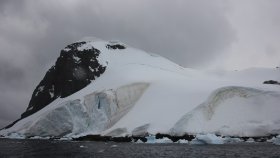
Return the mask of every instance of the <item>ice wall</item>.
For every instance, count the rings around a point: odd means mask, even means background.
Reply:
[[[84,97],[84,101],[82,102],[78,99],[64,102],[57,108],[50,111],[42,115],[38,120],[34,122],[25,130],[23,134],[27,136],[59,136],[59,137],[67,135],[69,136],[79,134],[86,132],[95,133],[99,133],[109,128],[113,125],[133,107],[137,101],[142,95],[149,85],[150,84],[144,83],[133,83],[135,84],[126,85],[115,89],[106,90],[89,94]]]

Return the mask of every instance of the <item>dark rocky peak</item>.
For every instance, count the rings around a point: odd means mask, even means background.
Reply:
[[[62,50],[59,57],[56,62],[54,66],[49,69],[42,80],[39,84],[35,89],[27,109],[20,117],[23,118],[28,116],[38,111],[59,97],[63,98],[68,96],[80,90],[85,87],[98,77],[105,72],[106,68],[107,67],[100,64],[97,59],[100,53],[100,51],[88,43],[86,42],[78,42],[69,45]]]

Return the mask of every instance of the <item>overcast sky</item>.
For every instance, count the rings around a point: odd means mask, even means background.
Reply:
[[[26,109],[33,90],[59,55],[60,50],[69,44],[80,39],[85,36],[94,36],[106,40],[116,39],[140,49],[159,54],[183,66],[201,69],[244,69],[250,67],[275,67],[280,65],[280,0],[274,0],[66,0],[62,1],[54,0],[0,0],[0,128],[19,117],[22,112]]]

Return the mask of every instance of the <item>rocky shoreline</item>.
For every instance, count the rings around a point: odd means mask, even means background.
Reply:
[[[40,139],[53,140],[76,141],[84,141],[103,142],[107,142],[128,143],[128,142],[135,143],[178,143],[199,144],[222,144],[243,143],[241,142],[250,143],[267,143],[265,142],[272,143],[278,145],[280,145],[280,135],[275,134],[267,135],[269,136],[247,137],[222,136],[213,134],[208,134],[202,135],[204,134],[192,135],[186,134],[181,136],[177,136],[166,134],[156,133],[158,134],[152,135],[148,134],[144,136],[131,136],[117,137],[97,135],[89,135],[78,137],[47,137],[31,136],[27,137],[13,136],[6,136],[0,135],[0,138],[5,139]]]

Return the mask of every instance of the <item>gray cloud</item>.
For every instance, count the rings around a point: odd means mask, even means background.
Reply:
[[[223,60],[221,56],[230,49],[233,43],[238,43],[238,38],[236,30],[229,17],[229,12],[234,11],[233,5],[227,1],[215,0],[211,1],[199,0],[121,0],[117,1],[101,0],[72,0],[65,2],[53,0],[44,1],[34,0],[24,0],[20,1],[12,0],[2,0],[0,3],[0,46],[0,101],[0,127],[4,125],[7,121],[12,121],[19,116],[27,106],[29,100],[33,89],[39,82],[47,70],[55,61],[59,54],[59,50],[68,44],[85,36],[94,36],[106,40],[117,39],[135,47],[164,56],[186,67],[201,67],[209,65],[212,61]],[[266,52],[276,52],[280,50],[273,45],[266,46]],[[274,8],[267,12],[274,15],[278,13],[277,8]]]
[[[249,67],[275,67],[280,65],[280,47],[279,43],[280,39],[280,15],[279,13],[280,1],[276,0],[269,0],[265,1],[261,0],[228,0],[228,4],[231,8],[227,15],[231,25],[235,29],[236,35],[236,40],[224,55],[225,56],[219,61],[215,63],[220,67],[232,69],[243,69]]]

